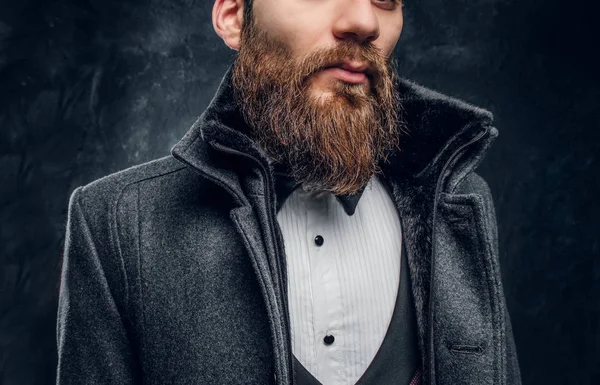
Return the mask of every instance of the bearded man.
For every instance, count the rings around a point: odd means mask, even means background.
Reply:
[[[58,313],[58,384],[467,384],[512,385],[521,383],[516,350],[501,280],[494,204],[487,183],[474,171],[497,134],[490,112],[427,89],[399,77],[392,54],[403,28],[401,0],[215,0],[212,17],[215,32],[238,54],[209,106],[167,157],[121,171],[76,189],[71,196]]]

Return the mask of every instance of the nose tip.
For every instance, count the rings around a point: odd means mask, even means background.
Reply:
[[[379,30],[374,31],[374,30],[365,28],[359,31],[349,31],[338,34],[337,35],[340,39],[345,40],[353,40],[358,43],[363,44],[366,42],[372,42],[378,38],[379,34]]]
[[[342,14],[336,21],[334,27],[334,34],[341,39],[352,39],[360,43],[375,41],[379,36],[380,32],[378,19],[370,2],[353,2],[352,5],[347,6]]]

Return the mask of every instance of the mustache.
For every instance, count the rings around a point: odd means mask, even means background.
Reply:
[[[357,69],[372,78],[379,77],[384,73],[387,62],[387,58],[382,54],[380,49],[369,42],[361,44],[351,41],[344,41],[334,47],[316,50],[306,55],[296,63],[297,72],[300,77],[307,77],[315,73],[331,67],[342,67],[351,63],[357,65]]]
[[[375,86],[382,86],[380,79],[390,76],[393,56],[387,57],[378,46],[369,41],[359,42],[347,39],[328,47],[316,48],[298,58],[292,51],[288,42],[276,35],[272,35],[252,21],[244,25],[242,31],[242,43],[238,56],[244,52],[254,57],[253,61],[262,63],[260,70],[276,75],[273,80],[277,83],[285,79],[286,85],[297,86],[303,85],[308,77],[327,68],[340,65],[345,62],[363,63],[366,67],[365,72]]]

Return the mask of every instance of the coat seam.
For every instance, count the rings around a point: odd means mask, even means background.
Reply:
[[[175,169],[135,180],[122,185],[114,201],[114,204],[110,211],[112,217],[109,221],[109,235],[111,240],[111,244],[119,257],[120,273],[124,281],[126,308],[127,313],[124,316],[129,320],[128,329],[132,327],[135,328],[135,320],[139,318],[141,333],[134,333],[137,337],[141,352],[146,350],[141,347],[145,345],[144,334],[146,323],[145,317],[143,289],[141,284],[142,280],[141,257],[141,217],[139,214],[139,206],[140,186],[142,182],[150,180],[178,172],[186,168],[182,166]],[[135,277],[128,277],[125,265],[125,260],[122,253],[121,243],[118,232],[119,228],[119,219],[118,210],[126,190],[133,185],[136,189],[136,207],[135,212],[136,216],[134,220],[137,222],[137,261],[138,269],[137,273],[139,284],[140,305],[141,313],[140,317],[135,317],[136,312],[131,303],[131,286],[135,287],[135,282],[129,282]],[[140,360],[141,374],[144,372],[142,364],[142,360]]]
[[[75,192],[80,191],[81,193],[77,197],[76,203],[87,230],[93,243],[94,251],[97,256],[99,265],[102,270],[103,277],[108,283],[108,278],[106,274],[106,268],[99,253],[92,235],[91,229],[81,202],[86,199],[84,191],[84,185],[75,190]],[[123,315],[123,311],[129,312],[126,296],[125,309],[119,309],[118,303],[113,292],[109,287],[108,293],[109,292],[112,300],[119,315],[119,319],[123,322],[127,315]],[[108,222],[109,228],[108,232],[111,244],[109,247],[111,252],[115,252],[115,248],[113,236],[113,224],[110,218],[110,210],[109,212],[109,218]],[[114,253],[118,256],[120,261],[119,266],[120,273],[121,278],[125,277],[121,255]],[[123,281],[124,288],[127,294],[127,280]]]
[[[137,205],[136,209],[139,209],[139,183],[177,172],[185,168],[185,166],[182,166],[177,169],[129,182],[123,185],[120,189],[114,201],[114,204],[111,208],[111,213],[112,217],[109,221],[109,235],[111,239],[111,244],[115,250],[118,256],[119,254],[121,273],[124,279],[125,290],[126,294],[126,300],[128,313],[131,314],[130,301],[130,285],[125,266],[120,240],[118,235],[119,223],[118,209],[126,189],[133,185],[137,185]]]

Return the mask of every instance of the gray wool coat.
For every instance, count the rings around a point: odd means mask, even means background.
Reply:
[[[211,104],[172,150],[171,155],[115,173],[76,189],[70,197],[57,321],[58,366],[57,384],[149,385],[220,384],[292,384],[293,374],[284,244],[275,215],[273,168],[262,150],[252,141],[232,97],[230,65]],[[380,167],[390,185],[403,229],[414,300],[424,384],[518,385],[522,382],[500,274],[496,218],[487,182],[474,172],[499,131],[492,125],[492,113],[401,79],[399,89],[410,134],[403,137],[402,148]]]

